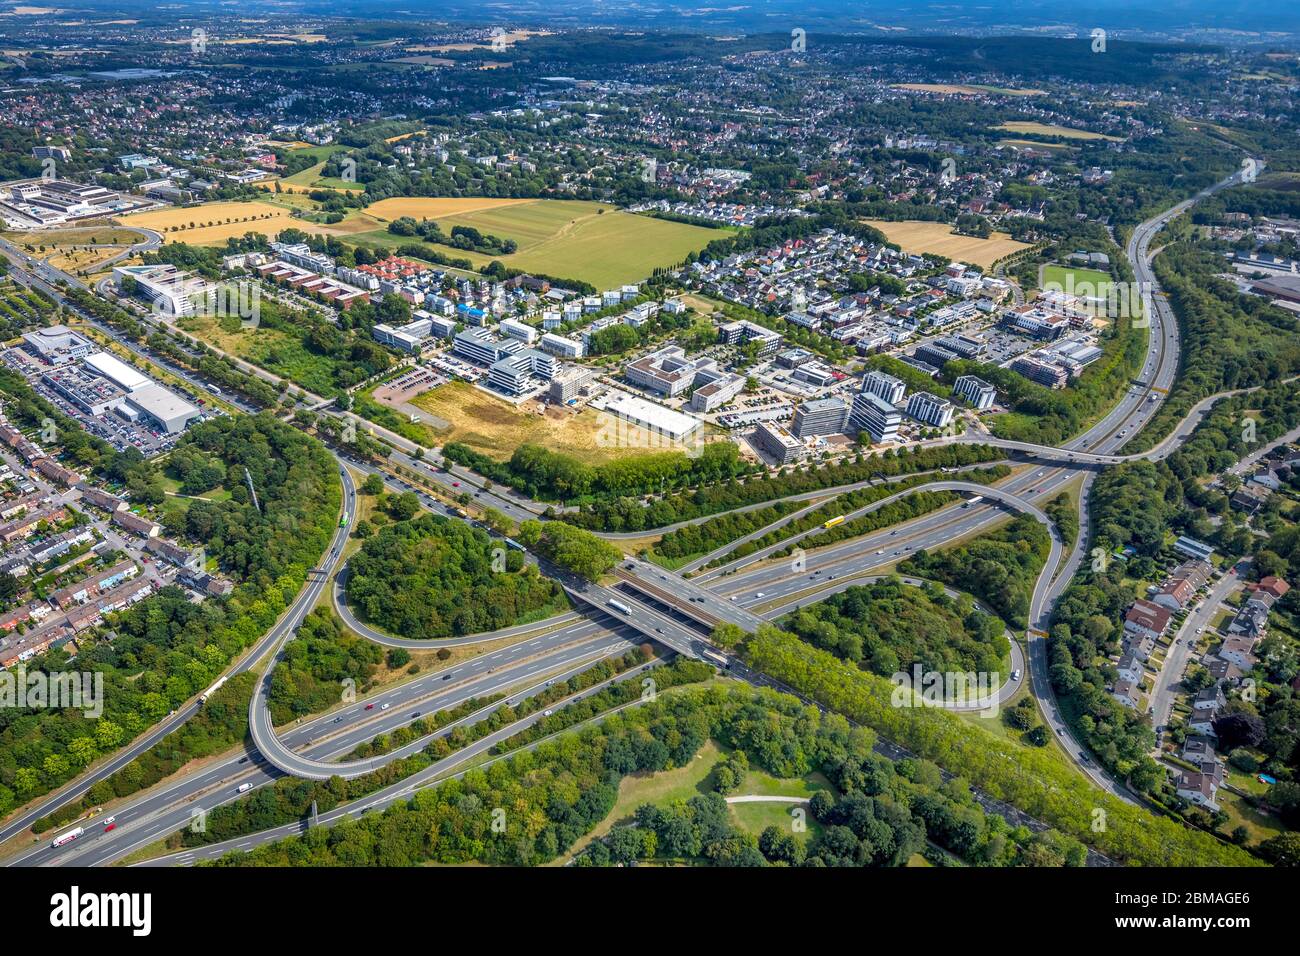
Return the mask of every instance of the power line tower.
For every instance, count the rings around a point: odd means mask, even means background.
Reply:
[[[246,466],[244,469],[246,481],[254,506],[260,512],[261,510],[259,501],[257,497],[252,478],[248,468]]]

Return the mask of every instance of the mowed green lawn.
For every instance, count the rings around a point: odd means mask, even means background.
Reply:
[[[729,234],[731,230],[711,229],[622,212],[613,206],[587,201],[540,200],[436,218],[446,234],[459,224],[518,243],[518,250],[511,255],[494,257],[438,245],[434,248],[450,257],[470,259],[477,268],[497,258],[509,267],[558,277],[580,279],[602,289],[643,280],[659,267],[676,265],[711,241]],[[364,244],[399,245],[414,241],[377,230],[349,237],[349,241]]]

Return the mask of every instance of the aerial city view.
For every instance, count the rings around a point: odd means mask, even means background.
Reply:
[[[1073,886],[1096,899],[1085,923],[1228,930],[1288,917],[1244,898],[1276,868],[1300,866],[1300,15],[1291,3],[1098,5],[768,2],[717,9],[589,2],[426,5],[97,1],[2,3],[0,25],[0,855],[40,919],[54,927],[143,926],[90,891],[146,887],[159,899],[188,886],[229,894],[279,867],[384,897],[357,869],[459,866],[544,894],[546,878],[517,868],[642,868],[641,881],[666,868],[898,869],[875,893]],[[1162,868],[1165,912],[1136,895],[1141,868]],[[746,888],[800,877],[746,875]]]

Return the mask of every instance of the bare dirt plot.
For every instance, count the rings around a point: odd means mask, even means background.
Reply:
[[[527,443],[540,445],[554,451],[577,456],[592,465],[619,457],[663,451],[663,442],[646,433],[643,441],[632,440],[627,433],[636,427],[624,424],[618,429],[610,429],[607,415],[588,409],[576,411],[551,405],[540,415],[538,403],[530,401],[518,406],[494,397],[467,383],[451,382],[415,395],[405,392],[400,398],[431,416],[425,423],[438,432],[440,442],[457,441],[498,459],[507,459],[519,445]],[[617,432],[618,443],[607,441],[610,432]]]
[[[947,223],[920,221],[889,222],[867,219],[866,224],[878,229],[910,255],[928,253],[987,268],[998,259],[1025,248],[1029,245],[1012,239],[1006,233],[994,232],[986,239],[955,234]]]

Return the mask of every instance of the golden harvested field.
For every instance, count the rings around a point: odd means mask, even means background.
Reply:
[[[994,232],[986,239],[955,234],[947,223],[920,221],[890,222],[866,219],[866,224],[877,228],[909,254],[929,253],[944,256],[950,259],[987,268],[997,259],[1025,248],[1030,244],[1011,239],[1006,233]]]
[[[535,199],[511,199],[478,197],[458,198],[412,197],[395,197],[382,200],[366,208],[368,214],[381,220],[390,221],[406,216],[418,219],[437,219],[451,216],[462,215],[505,206],[537,203]]]
[[[1101,140],[1120,141],[1119,137],[1110,136],[1093,132],[1056,125],[1051,125],[1027,121],[1013,121],[1000,124],[997,129],[1024,135],[1057,136],[1069,139],[1090,140]]]
[[[1045,91],[1037,89],[1015,89],[981,85],[908,83],[895,85],[897,89],[921,92],[931,92],[943,94],[960,94],[973,95],[991,93],[1012,96],[1032,96],[1045,95]]]
[[[250,231],[273,237],[281,231],[291,227],[307,232],[331,235],[342,235],[374,228],[374,224],[365,217],[360,217],[350,225],[346,222],[326,227],[293,217],[288,208],[267,203],[247,201],[228,201],[183,208],[179,207],[146,212],[124,217],[117,221],[122,225],[149,228],[161,232],[166,242],[183,242],[195,245],[223,244],[228,238],[241,236]]]

